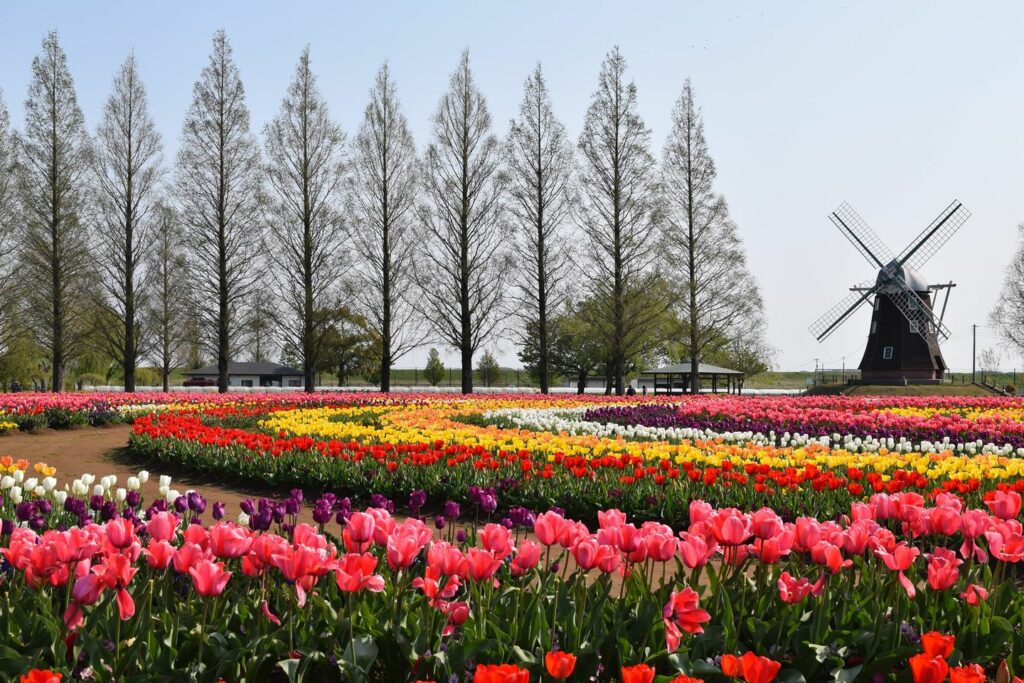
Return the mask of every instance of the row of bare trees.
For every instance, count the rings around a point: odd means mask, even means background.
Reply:
[[[639,115],[636,86],[627,80],[625,59],[616,48],[604,60],[577,145],[556,116],[540,65],[526,79],[522,104],[505,137],[499,137],[464,52],[433,117],[431,139],[419,154],[386,63],[377,74],[361,124],[351,140],[333,119],[305,49],[276,115],[263,129],[262,144],[252,130],[243,83],[224,32],[217,33],[185,118],[174,173],[165,170],[162,142],[148,109],[146,90],[133,55],[119,69],[95,132],[88,133],[58,36],[50,33],[33,65],[22,130],[13,132],[0,100],[0,286],[13,295],[0,310],[3,334],[27,332],[49,356],[52,388],[62,389],[69,363],[97,338],[122,369],[126,391],[134,390],[136,368],[146,360],[160,366],[165,383],[187,347],[194,357],[200,344],[217,363],[221,391],[228,387],[228,362],[239,357],[254,331],[303,365],[306,390],[312,390],[328,336],[336,335],[340,312],[357,311],[379,358],[381,388],[390,389],[390,368],[406,353],[432,339],[459,350],[463,391],[471,392],[474,353],[513,333],[537,348],[537,372],[543,392],[552,384],[551,345],[566,310],[583,310],[620,394],[630,364],[672,335],[695,364],[708,349],[742,338],[762,315],[761,301],[725,201],[714,189],[715,171],[689,81],[678,101],[660,166],[651,151],[651,132]]]

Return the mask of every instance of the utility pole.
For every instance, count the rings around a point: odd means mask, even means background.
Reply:
[[[977,324],[973,324],[972,327],[972,385],[976,380],[976,336]]]

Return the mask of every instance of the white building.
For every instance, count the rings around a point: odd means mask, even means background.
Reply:
[[[303,387],[303,375],[302,371],[280,364],[267,362],[228,362],[228,386],[243,387],[271,387],[294,388],[298,389]],[[218,369],[216,365],[208,365],[184,373],[192,386],[215,385],[218,378]]]

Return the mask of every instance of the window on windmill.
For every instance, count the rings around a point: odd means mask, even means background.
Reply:
[[[910,333],[915,334],[920,334],[919,328],[919,324],[915,321],[910,321],[909,326]]]
[[[871,329],[870,333],[875,335],[877,328],[877,320],[873,320],[871,325]]]
[[[891,360],[893,356],[893,346],[884,346],[883,349],[882,356],[884,360]]]
[[[880,301],[880,297],[876,296],[873,303],[873,307],[876,312],[879,308]]]

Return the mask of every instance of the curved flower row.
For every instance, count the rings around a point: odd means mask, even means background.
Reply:
[[[279,668],[319,680],[370,678],[374,680],[652,680],[657,671],[676,680],[815,681],[940,681],[952,670],[966,682],[1003,667],[1008,675],[1020,672],[1024,638],[1013,625],[1024,606],[1014,570],[1024,561],[1020,495],[997,491],[981,509],[967,507],[959,497],[941,493],[930,506],[916,493],[878,494],[849,508],[839,521],[803,516],[789,523],[770,507],[744,511],[692,501],[689,525],[679,532],[661,523],[635,524],[617,508],[599,512],[594,530],[554,509],[541,513],[522,509],[513,520],[432,531],[421,518],[398,518],[381,506],[358,511],[348,500],[325,494],[314,505],[315,526],[297,520],[303,499],[299,491],[283,502],[249,502],[240,523],[224,521],[225,506],[213,503],[213,522],[203,523],[208,503],[193,492],[145,505],[140,495],[117,496],[116,478],[101,477],[92,497],[78,497],[75,484],[32,489],[18,506],[19,525],[3,527],[0,549],[10,574],[0,585],[0,629],[5,635],[0,671],[43,666],[82,679],[91,671],[124,682],[164,674],[208,680],[267,680]]]

